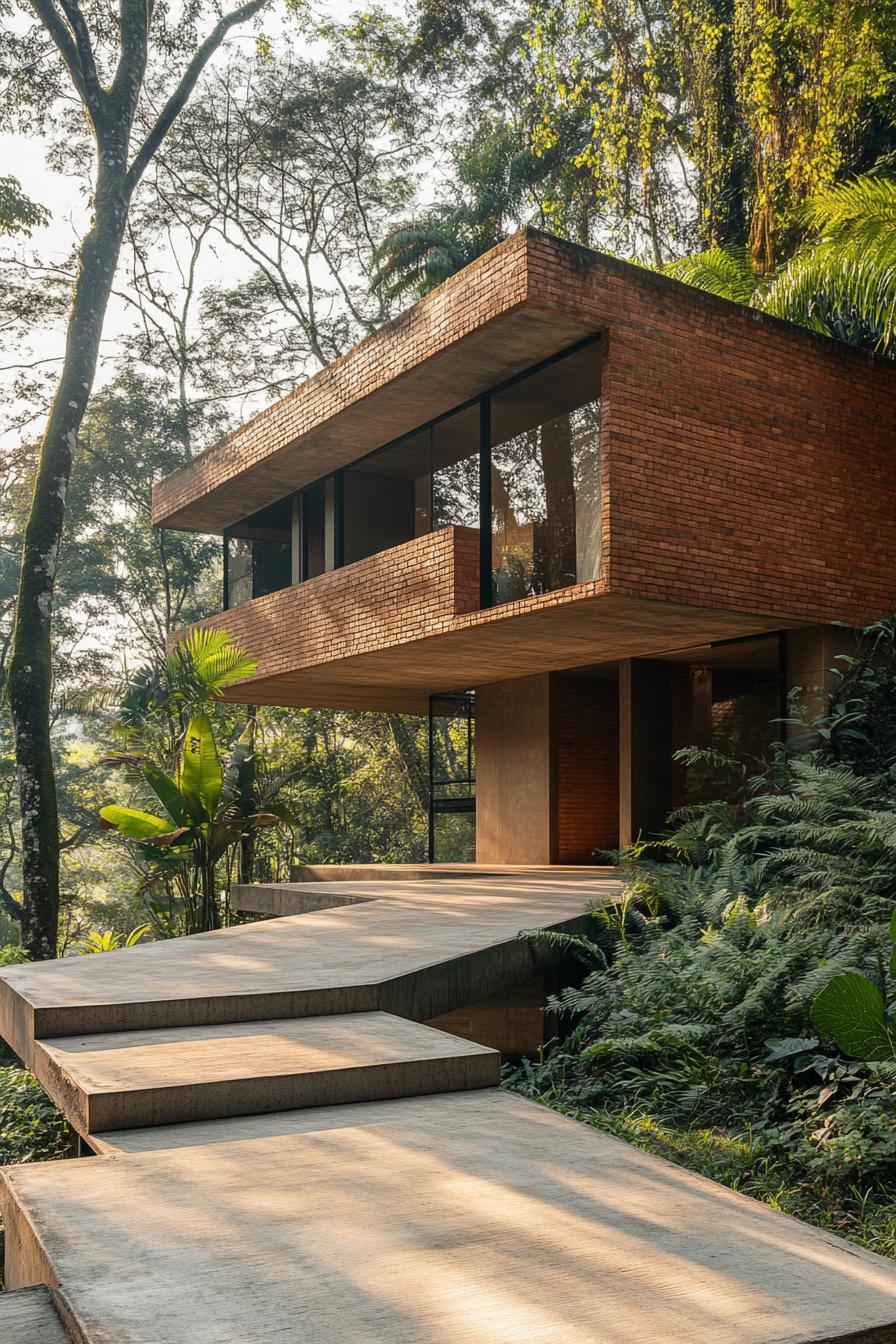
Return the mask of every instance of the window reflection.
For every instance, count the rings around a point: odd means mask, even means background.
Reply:
[[[438,420],[247,518],[225,534],[227,603],[231,606],[406,543],[416,537],[451,526],[480,530],[488,503],[481,500],[480,443],[490,424],[490,461],[487,466],[491,505],[483,541],[486,587],[482,602],[506,602],[596,578],[601,570],[601,516],[599,363],[596,343],[591,343]]]
[[[600,415],[598,362],[592,346],[518,382],[492,398],[492,461],[491,465],[493,601],[500,603],[552,590],[597,577],[600,569]]]
[[[225,538],[225,561],[227,568],[227,605],[233,606],[288,586],[291,581],[291,551],[292,513],[290,500],[286,499],[253,514],[228,531]]]

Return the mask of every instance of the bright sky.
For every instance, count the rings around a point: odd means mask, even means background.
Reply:
[[[48,226],[33,230],[31,239],[23,245],[23,252],[37,256],[44,265],[65,265],[88,225],[88,207],[81,182],[53,170],[46,162],[46,144],[33,137],[0,133],[0,175],[17,177],[26,195],[52,212]],[[0,349],[0,372],[11,364],[41,360],[48,372],[61,356],[65,324],[54,330],[36,331],[27,348]],[[265,19],[264,32],[275,42],[287,40],[300,55],[320,54],[322,47],[297,36],[294,27],[283,15],[274,13]],[[103,352],[111,361],[117,337],[131,325],[132,317],[124,301],[112,296],[104,325]],[[232,249],[222,248],[216,259],[207,259],[208,275],[199,277],[225,285],[237,282],[245,272]],[[358,0],[329,0],[325,6],[328,20],[344,22],[358,9]],[[239,43],[255,44],[256,31],[250,27],[232,32],[215,61],[220,64]],[[386,8],[398,13],[402,6],[395,0],[387,0]],[[97,382],[104,379],[102,355]]]

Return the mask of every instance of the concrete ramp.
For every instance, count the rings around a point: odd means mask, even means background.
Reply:
[[[8,1266],[11,1279],[55,1275],[88,1344],[547,1344],[886,1344],[896,1339],[896,1265],[511,1094],[491,1090],[306,1111],[106,1136],[113,1156],[11,1169],[7,1174],[10,1239],[21,1251]]]
[[[1,1174],[8,1288],[54,1287],[0,1298],[0,1344],[58,1344],[61,1317],[74,1344],[896,1344],[896,1265],[497,1088],[497,1052],[421,1023],[439,1013],[470,1035],[490,1021],[477,1002],[490,996],[497,1015],[526,1013],[548,953],[519,934],[527,929],[580,929],[588,904],[616,900],[621,886],[614,876],[555,878],[533,875],[312,883],[318,907],[308,913],[103,955],[7,969],[0,976],[3,1035],[31,1065],[98,1157],[9,1168]]]

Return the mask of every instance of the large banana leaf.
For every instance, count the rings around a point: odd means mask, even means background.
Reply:
[[[214,818],[220,799],[223,777],[212,728],[208,715],[202,711],[193,717],[188,726],[183,746],[180,781],[180,787],[187,803],[191,797],[199,800],[208,818]]]
[[[166,836],[171,832],[172,828],[170,819],[165,819],[134,809],[113,805],[100,808],[100,816],[107,825],[129,838],[137,840],[150,840],[157,841],[158,837]]]
[[[853,971],[835,977],[817,994],[812,1007],[812,1017],[819,1035],[833,1040],[845,1055],[862,1060],[878,1061],[896,1058],[896,1040],[887,1028],[884,999],[878,987],[867,977]]]
[[[189,813],[176,782],[154,764],[148,762],[144,764],[142,773],[145,780],[164,806],[169,816],[176,825],[189,825],[194,818]]]
[[[255,765],[255,720],[250,720],[232,747],[228,762],[224,770],[222,796],[226,805],[235,804],[239,807],[243,804],[252,805]]]

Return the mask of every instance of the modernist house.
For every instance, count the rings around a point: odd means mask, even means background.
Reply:
[[[542,867],[593,862],[596,851],[660,827],[669,807],[706,786],[671,756],[682,743],[714,744],[748,757],[766,752],[790,687],[812,697],[855,628],[896,607],[894,368],[646,272],[530,232],[513,237],[156,489],[156,523],[223,536],[226,609],[213,619],[258,659],[257,676],[233,689],[234,700],[430,713],[432,858],[477,857],[476,868],[317,873],[319,879],[258,889],[291,906],[242,905],[284,916],[183,938],[0,970],[0,1031],[73,1123],[90,1160],[27,1164],[0,1172],[7,1288],[0,1298],[0,1338],[23,1344],[280,1344],[288,1338],[311,1344],[682,1344],[896,1344],[896,1265],[499,1087],[501,1055],[541,1044],[543,977],[556,973],[556,942],[520,933],[586,929],[589,904],[618,904],[622,886],[615,871]]]
[[[697,794],[701,781],[672,759],[676,748],[693,743],[761,757],[793,687],[822,688],[837,653],[854,645],[852,630],[896,608],[896,434],[893,366],[630,265],[528,230],[513,237],[161,484],[153,494],[156,525],[222,535],[225,559],[223,627],[258,660],[258,674],[231,694],[244,702],[391,710],[475,718],[475,753],[455,752],[451,771],[434,755],[430,857],[507,864],[578,864],[658,827],[671,807]]]

